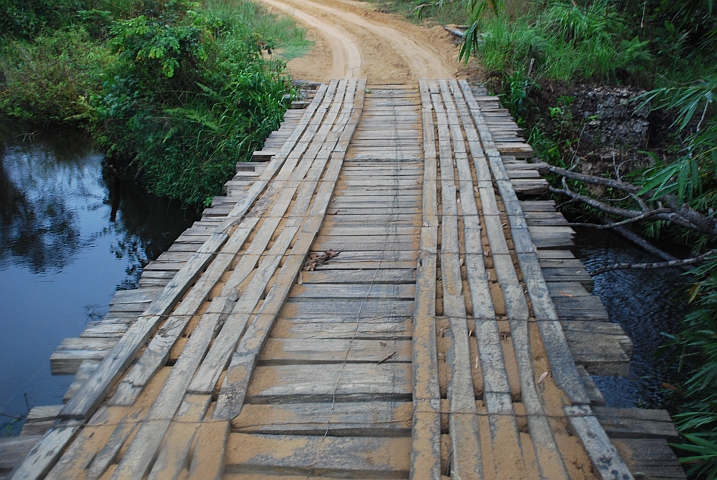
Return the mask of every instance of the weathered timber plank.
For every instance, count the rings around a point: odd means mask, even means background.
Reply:
[[[679,434],[668,412],[664,410],[604,407],[597,406],[593,408],[595,414],[603,428],[610,438],[662,438],[670,442],[678,442]]]
[[[72,420],[56,426],[46,433],[42,438],[29,452],[22,462],[17,468],[12,478],[15,480],[32,480],[43,478],[50,470],[62,453],[65,447],[76,435],[80,428],[79,421]]]
[[[92,414],[119,377],[126,369],[144,342],[157,330],[159,322],[175,305],[208,263],[212,260],[216,251],[226,242],[227,234],[213,234],[210,238],[170,282],[137,321],[117,343],[75,396],[66,405],[60,414],[66,418],[86,418]]]
[[[68,338],[64,339],[52,355],[50,359],[51,369],[53,375],[58,375],[75,374],[84,360],[90,360],[101,361],[112,349],[120,339],[115,338]]]
[[[250,378],[255,367],[257,357],[280,310],[286,299],[303,263],[305,257],[320,227],[335,186],[345,153],[362,113],[365,88],[365,81],[349,81],[350,92],[356,91],[355,100],[351,92],[350,99],[353,106],[349,122],[340,137],[323,181],[302,231],[292,249],[288,259],[281,268],[278,279],[270,290],[257,316],[234,353],[212,418],[227,420],[233,418],[240,413],[246,394]]]
[[[373,282],[375,284],[393,283],[402,284],[414,283],[416,279],[416,273],[414,269],[383,269],[374,271],[358,270],[351,271],[349,270],[337,271],[328,270],[320,271],[302,271],[300,277],[300,284],[360,284]]]
[[[611,441],[629,468],[631,472],[640,473],[645,477],[637,477],[657,480],[686,480],[686,474],[678,459],[665,439],[619,439],[613,438]]]
[[[346,320],[340,317],[320,319],[278,319],[272,333],[273,338],[338,339],[359,339],[386,340],[411,339],[412,327],[410,318],[393,318],[388,321],[367,321],[362,319],[359,323],[350,319]]]
[[[282,311],[283,316],[295,318],[316,318],[340,316],[346,316],[357,319],[370,318],[383,318],[411,316],[415,307],[413,301],[380,300],[358,300],[335,302],[326,301],[318,302],[287,302]]]
[[[323,435],[327,430],[330,436],[355,436],[404,437],[410,434],[412,411],[412,404],[408,402],[377,402],[370,402],[370,409],[365,402],[311,403],[299,403],[272,405],[254,404],[245,405],[240,415],[232,420],[232,431],[239,433],[297,435]]]
[[[165,363],[173,346],[184,330],[188,322],[207,298],[216,283],[230,266],[233,256],[241,249],[256,223],[255,219],[248,218],[236,229],[221,250],[221,254],[215,259],[161,328],[160,333],[154,337],[140,358],[127,375],[119,384],[110,403],[117,405],[131,405],[143,387],[149,380]],[[228,313],[221,310],[230,308],[230,306],[214,302],[214,308],[220,315]]]
[[[185,393],[194,373],[202,360],[205,352],[211,341],[219,320],[219,315],[210,313],[203,316],[190,338],[181,355],[171,370],[146,417],[122,458],[112,478],[143,478],[148,472],[171,422],[182,402]]]
[[[318,475],[335,475],[340,477],[357,476],[380,478],[407,478],[409,471],[409,456],[410,442],[408,438],[354,437],[336,437],[273,435],[256,435],[231,433],[228,440],[225,473],[248,473],[246,472],[286,475],[306,475],[312,472]]]
[[[325,339],[281,339],[273,338],[268,340],[259,357],[260,364],[265,365],[314,364],[372,362],[379,363],[411,362],[411,350],[409,341],[403,340]]]
[[[24,435],[22,436],[4,438],[0,439],[0,475],[5,475],[13,472],[14,469],[19,466],[30,451],[39,441],[43,435]]]
[[[322,375],[316,376],[316,367],[312,365],[293,365],[257,366],[247,392],[247,399],[250,403],[299,402],[323,402],[338,398],[342,401],[397,400],[410,401],[411,393],[411,366],[403,363],[368,364],[328,364],[321,367]]]
[[[595,468],[602,479],[632,480],[633,476],[596,418],[592,413],[591,407],[585,406],[565,406],[564,410],[568,416],[572,429],[580,439],[587,452]]]
[[[387,285],[368,283],[370,284],[342,284],[320,285],[298,285],[292,288],[291,295],[292,301],[320,299],[353,299],[358,298],[362,299],[375,298],[408,299],[413,299],[415,295],[415,285],[410,285],[392,284]]]
[[[521,389],[521,396],[528,418],[528,426],[535,453],[541,475],[546,475],[549,471],[551,478],[569,478],[568,473],[550,427],[539,396],[536,389],[535,380],[536,375],[533,368],[530,341],[527,322],[521,321],[510,320],[510,327],[519,373]],[[545,345],[546,351],[551,346]]]

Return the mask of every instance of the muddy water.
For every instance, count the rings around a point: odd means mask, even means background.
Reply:
[[[601,297],[612,321],[620,323],[633,341],[634,348],[629,377],[611,377],[599,376],[593,377],[606,399],[607,405],[619,407],[646,406],[661,406],[665,398],[662,382],[674,382],[675,373],[668,355],[658,352],[658,347],[666,341],[662,332],[674,333],[679,327],[679,323],[686,311],[680,290],[688,279],[677,269],[660,269],[656,270],[615,270],[594,277],[595,286],[593,293]],[[584,228],[578,230],[576,256],[582,260],[589,272],[608,265],[625,262],[636,263],[662,261],[623,241],[619,236]]]
[[[109,301],[117,289],[135,288],[143,265],[169,247],[176,237],[195,220],[195,215],[165,201],[146,194],[131,182],[118,182],[100,165],[103,159],[86,136],[74,131],[44,131],[30,132],[15,125],[0,124],[0,435],[19,432],[19,425],[14,420],[22,417],[34,405],[60,404],[72,376],[51,376],[49,357],[64,337],[77,337],[89,321],[100,319],[107,310]]]

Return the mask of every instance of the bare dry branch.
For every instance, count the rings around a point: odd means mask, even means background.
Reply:
[[[547,169],[552,173],[574,180],[585,183],[604,186],[627,193],[640,205],[641,211],[612,207],[599,200],[573,192],[568,188],[567,183],[563,181],[563,189],[551,188],[551,192],[565,195],[576,201],[580,201],[611,215],[632,219],[645,214],[653,220],[663,220],[694,231],[711,235],[717,235],[717,219],[704,215],[685,204],[680,204],[674,195],[664,195],[658,198],[658,209],[651,209],[645,199],[638,195],[641,190],[638,186],[622,181],[579,173],[553,166]],[[651,190],[643,195],[648,198],[655,195]],[[660,199],[669,208],[665,211]],[[661,213],[649,213],[657,210]]]
[[[609,271],[621,269],[654,269],[691,266],[705,262],[709,257],[717,253],[717,249],[713,249],[701,255],[681,260],[675,260],[663,262],[647,263],[619,263],[601,268],[591,273],[592,276],[596,276]]]

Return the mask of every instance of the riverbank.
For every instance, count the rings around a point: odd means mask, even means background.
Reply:
[[[290,19],[277,19],[252,1],[208,0],[200,4],[185,2],[73,2],[38,0],[31,2],[11,2],[15,15],[2,19],[5,35],[0,43],[0,114],[40,124],[74,124],[86,128],[106,153],[108,162],[116,169],[131,172],[150,192],[193,205],[206,204],[232,174],[236,160],[247,160],[279,122],[291,99],[290,79],[282,67],[285,61],[309,48],[303,34]]]

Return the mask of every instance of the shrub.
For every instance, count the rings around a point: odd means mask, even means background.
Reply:
[[[4,81],[3,91],[0,95],[0,112],[17,118],[59,122],[71,118],[78,119],[87,113],[87,99],[101,91],[104,71],[112,66],[116,61],[107,48],[100,44],[93,43],[85,30],[79,27],[55,31],[52,35],[38,37],[32,44],[17,39],[3,46],[0,67]]]
[[[233,173],[237,162],[250,158],[252,151],[260,147],[265,137],[279,125],[286,107],[283,98],[289,88],[289,83],[280,66],[262,58],[261,50],[267,46],[250,30],[235,23],[227,26],[217,17],[195,9],[178,16],[176,12],[151,18],[142,16],[119,22],[112,27],[110,43],[118,53],[120,61],[112,79],[106,82],[103,95],[95,99],[97,118],[94,130],[111,157],[130,162],[152,192],[192,204],[209,203]]]

